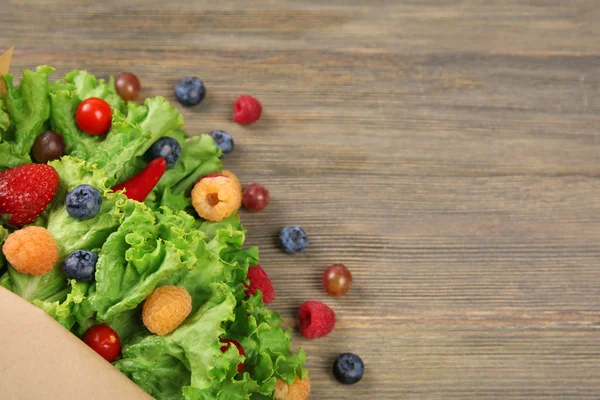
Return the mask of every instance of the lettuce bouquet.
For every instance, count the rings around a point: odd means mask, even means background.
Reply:
[[[194,214],[187,194],[195,180],[204,175],[221,171],[220,150],[209,135],[186,137],[181,114],[162,97],[148,98],[143,105],[122,101],[115,91],[113,80],[98,80],[86,71],[73,71],[60,80],[49,82],[52,67],[42,66],[33,71],[24,71],[22,81],[15,87],[11,74],[4,77],[8,92],[0,98],[0,170],[31,162],[31,148],[37,136],[48,129],[60,132],[66,144],[66,156],[49,163],[60,175],[60,187],[51,204],[32,224],[44,227],[53,234],[59,248],[59,260],[50,273],[40,277],[21,274],[9,265],[0,253],[0,284],[42,309],[80,338],[92,326],[105,323],[118,333],[122,344],[122,356],[112,364],[156,399],[272,399],[276,380],[280,379],[289,384],[306,376],[304,351],[290,352],[291,332],[280,327],[282,320],[278,313],[265,308],[260,291],[253,295],[246,295],[247,269],[258,262],[258,248],[243,248],[246,231],[235,213],[220,222],[203,221]],[[177,164],[165,173],[143,204],[109,188],[137,174],[146,164],[143,155],[156,140],[168,135],[180,143],[182,151]],[[192,296],[192,311],[183,324],[167,335],[157,336],[147,330],[141,320],[142,303],[155,289],[164,285],[183,286]],[[112,123],[109,132],[102,137],[86,135],[75,122],[75,113],[80,101],[90,97],[103,98],[112,108]],[[90,184],[101,192],[103,200],[100,212],[91,219],[76,220],[67,213],[64,202],[66,193],[81,184]],[[67,279],[62,268],[63,259],[75,250],[92,251],[98,255],[94,282],[86,283]],[[222,353],[220,339],[236,339],[243,347],[247,355],[243,358],[233,346]],[[0,245],[13,228],[0,226]],[[237,365],[244,360],[244,370],[238,374]]]

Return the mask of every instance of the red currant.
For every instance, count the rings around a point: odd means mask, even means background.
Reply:
[[[260,211],[267,207],[270,200],[270,196],[268,191],[264,185],[254,183],[249,185],[244,189],[243,194],[243,204],[247,209],[251,211],[256,212]]]
[[[325,271],[322,278],[324,290],[331,296],[344,296],[349,290],[352,283],[352,275],[346,266],[342,264],[333,264]]]

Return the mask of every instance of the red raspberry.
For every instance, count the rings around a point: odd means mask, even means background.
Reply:
[[[45,209],[55,195],[59,185],[60,179],[58,174],[54,168],[46,164],[25,164],[0,172],[0,215],[4,214],[11,215],[7,222],[12,225],[17,226],[21,226],[33,222]]]
[[[251,96],[243,95],[238,97],[234,104],[233,109],[233,120],[240,124],[250,124],[257,121],[260,117],[262,112],[262,107],[259,101],[255,98]]]
[[[333,330],[335,323],[335,312],[325,304],[318,301],[311,300],[305,302],[300,306],[298,318],[299,320],[299,330],[303,337],[311,339],[322,337],[328,334]]]
[[[274,289],[272,283],[267,275],[260,265],[256,265],[249,268],[247,277],[250,282],[249,286],[245,284],[243,285],[248,289],[245,291],[246,295],[254,295],[257,289],[262,291],[263,298],[263,302],[267,304],[274,300],[275,294]]]

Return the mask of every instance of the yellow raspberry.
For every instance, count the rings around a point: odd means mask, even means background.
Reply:
[[[10,234],[3,245],[2,250],[8,262],[20,273],[33,275],[42,276],[50,272],[56,263],[58,258],[58,246],[52,234],[44,228],[35,226],[31,226],[16,231]]]
[[[240,208],[242,200],[242,191],[230,177],[218,176],[216,177],[209,177],[201,179],[194,187],[191,194],[192,200],[192,204],[200,217],[210,221],[220,221],[229,216],[236,210]]]
[[[242,192],[242,187],[240,182],[236,175],[231,171],[227,170],[223,170],[221,173],[221,174],[226,176],[233,180],[236,184],[240,191]]]
[[[296,376],[294,384],[288,385],[282,380],[278,378],[275,387],[274,400],[304,400],[308,399],[311,390],[309,377],[307,375],[302,381]]]
[[[146,300],[143,306],[142,319],[144,324],[148,330],[158,335],[165,335],[176,329],[186,318],[190,314],[192,307],[192,300],[190,295],[185,288],[169,285],[157,288]]]

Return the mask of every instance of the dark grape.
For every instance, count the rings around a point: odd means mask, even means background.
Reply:
[[[115,87],[117,92],[123,100],[128,101],[135,101],[137,98],[141,90],[141,86],[140,82],[138,78],[135,74],[128,72],[124,72],[117,76],[115,83]]]
[[[61,135],[56,132],[49,130],[39,135],[34,142],[32,149],[32,154],[35,161],[39,163],[44,163],[61,158],[65,153],[65,143]]]

